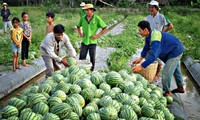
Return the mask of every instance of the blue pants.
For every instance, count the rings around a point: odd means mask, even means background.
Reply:
[[[180,55],[175,58],[172,58],[166,61],[165,65],[162,72],[162,79],[163,91],[167,92],[170,91],[171,81],[173,76],[173,74],[176,82],[177,87],[180,87],[184,85],[181,71],[180,64],[180,60],[182,55]]]

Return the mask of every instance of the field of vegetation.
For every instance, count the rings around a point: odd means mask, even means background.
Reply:
[[[137,48],[142,48],[143,43],[143,39],[137,34],[137,23],[142,20],[148,15],[147,13],[139,14],[130,13],[114,12],[105,11],[96,13],[109,25],[114,23],[114,20],[122,20],[124,16],[126,18],[121,22],[125,25],[125,29],[122,34],[116,35],[110,35],[100,38],[99,46],[104,47],[115,47],[116,51],[111,54],[108,60],[109,69],[112,70],[118,71],[124,68],[127,68],[126,64],[130,57],[133,55]],[[200,24],[198,20],[200,19],[200,10],[193,9],[182,7],[163,7],[160,13],[164,13],[174,25],[174,29],[169,32],[176,36],[182,41],[186,48],[184,55],[189,55],[196,59],[200,60],[200,47],[199,49],[200,41],[200,30],[199,28]],[[30,51],[36,51],[36,57],[40,57],[39,46],[41,42],[45,36],[45,32],[46,20],[45,15],[49,8],[29,7],[10,7],[12,13],[12,17],[16,16],[21,19],[21,14],[24,10],[29,13],[29,20],[32,24],[33,32],[32,43],[30,47]],[[72,43],[78,52],[80,45],[81,39],[78,35],[74,30],[74,26],[78,23],[80,17],[79,16],[77,8],[76,10],[69,10],[71,11],[63,10],[64,11],[54,10],[56,13],[55,22],[56,24],[60,23],[64,25],[66,30],[66,34],[68,34],[70,38]],[[11,65],[12,56],[11,49],[11,41],[9,38],[5,39],[2,33],[0,36],[0,46],[1,50],[0,59],[0,65],[6,66]],[[0,27],[2,28],[2,23],[0,23]]]

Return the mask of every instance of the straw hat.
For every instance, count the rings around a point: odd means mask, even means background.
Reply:
[[[95,12],[96,10],[92,4],[86,4],[82,9],[86,10],[89,9],[93,9]]]
[[[83,2],[79,5],[82,7],[84,7],[85,6],[85,2]]]
[[[8,6],[8,4],[4,2],[2,5],[3,6]]]

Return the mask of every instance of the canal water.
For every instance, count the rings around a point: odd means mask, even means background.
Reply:
[[[182,69],[183,77],[185,84],[184,89],[185,87],[185,93],[181,94],[177,94],[177,95],[181,100],[183,104],[183,106],[185,110],[187,113],[188,119],[191,120],[200,120],[200,89],[199,87],[195,82],[189,73],[186,69],[187,68],[183,65],[182,64]]]

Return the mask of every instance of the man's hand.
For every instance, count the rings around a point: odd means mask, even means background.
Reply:
[[[98,35],[94,35],[94,36],[89,37],[94,40],[98,38],[99,36]]]
[[[134,66],[142,61],[142,59],[140,58],[138,59],[136,59],[136,60],[132,62],[132,66]]]
[[[19,48],[22,46],[19,45],[15,45]]]
[[[65,67],[69,67],[69,66],[66,59],[64,57],[61,61],[61,62]]]
[[[132,68],[132,71],[135,73],[137,73],[141,71],[143,67],[140,65],[138,66],[136,66]]]

